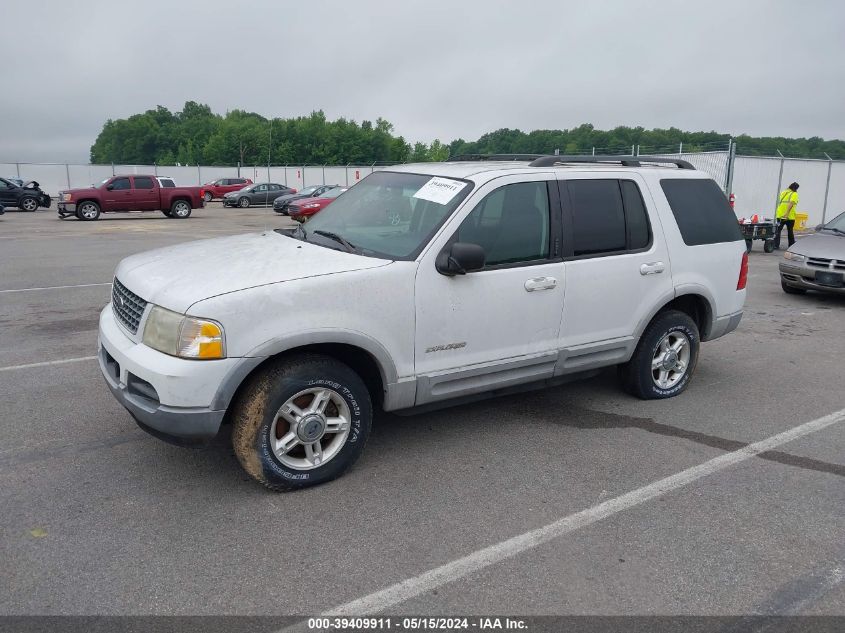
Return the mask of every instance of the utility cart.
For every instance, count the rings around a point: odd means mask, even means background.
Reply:
[[[775,220],[765,219],[761,222],[741,222],[740,227],[746,242],[747,251],[751,252],[754,240],[763,240],[763,246],[764,252],[769,253],[774,252],[774,238],[776,233],[777,227]]]

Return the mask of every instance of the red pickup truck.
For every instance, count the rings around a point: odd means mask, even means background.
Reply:
[[[108,178],[99,185],[83,189],[72,189],[59,192],[58,203],[58,214],[61,219],[73,215],[82,220],[97,220],[101,213],[135,211],[161,211],[165,216],[180,219],[188,218],[194,208],[203,208],[204,202],[200,187],[177,187],[171,178],[143,175],[127,175]]]

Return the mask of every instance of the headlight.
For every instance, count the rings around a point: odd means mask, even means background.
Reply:
[[[225,357],[223,329],[221,325],[213,321],[182,315],[155,305],[150,312],[144,329],[143,340],[144,344],[163,353],[189,359],[220,359]]]
[[[785,259],[793,261],[797,263],[803,262],[807,259],[804,255],[789,251],[787,251],[783,254]]]
[[[63,202],[70,202],[72,199],[72,194],[70,193],[61,193],[61,198]]]
[[[321,206],[317,203],[313,203],[304,205],[303,206],[302,208],[307,209],[319,208]]]

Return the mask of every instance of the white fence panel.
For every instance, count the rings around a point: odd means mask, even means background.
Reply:
[[[40,185],[43,191],[54,197],[62,190],[68,189],[68,167],[64,164],[20,164],[20,178],[26,181],[37,181]],[[8,174],[10,176],[15,176],[15,171]]]
[[[821,222],[824,203],[824,196],[828,167],[827,161],[809,160],[792,160],[786,159],[784,165],[782,188],[786,188],[791,182],[798,182],[800,186],[799,191],[799,202],[797,212],[808,214],[807,226],[812,227]]]
[[[749,217],[756,213],[764,217],[773,217],[776,199],[778,192],[778,177],[780,166],[780,160],[768,158],[737,156],[735,160],[732,190],[736,197],[735,204],[735,211],[738,217]]]
[[[346,186],[346,167],[326,167],[325,169],[324,184]]]
[[[70,175],[71,188],[84,188],[93,185],[98,185],[104,180],[113,176],[111,165],[69,165],[68,168]]]
[[[829,221],[841,213],[845,212],[845,162],[834,162],[831,167],[830,186],[828,197],[827,211],[824,219],[819,221]]]

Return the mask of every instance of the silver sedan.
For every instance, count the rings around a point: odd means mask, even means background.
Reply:
[[[809,289],[828,293],[845,294],[845,212],[825,224],[817,226],[814,234],[801,238],[784,253],[784,258],[779,265],[782,287],[785,292],[791,294],[803,294]]]

